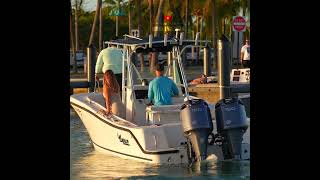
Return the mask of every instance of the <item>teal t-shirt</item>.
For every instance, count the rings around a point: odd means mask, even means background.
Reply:
[[[152,80],[149,85],[148,95],[148,99],[153,102],[155,106],[164,105],[171,105],[172,103],[171,96],[178,95],[179,93],[178,89],[174,82],[170,79],[169,78],[164,76],[160,76]]]

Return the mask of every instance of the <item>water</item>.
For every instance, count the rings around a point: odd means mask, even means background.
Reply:
[[[216,180],[229,179],[250,179],[250,162],[247,161],[243,162],[217,162],[211,161],[205,164],[199,165],[200,164],[195,164],[190,168],[185,165],[165,166],[152,165],[140,162],[138,162],[100,153],[94,150],[87,132],[81,121],[75,112],[70,108],[70,179],[98,180],[103,179],[154,179],[158,180],[167,179],[212,179]]]

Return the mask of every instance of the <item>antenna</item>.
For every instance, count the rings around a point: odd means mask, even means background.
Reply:
[[[168,34],[166,34],[168,33],[164,34],[164,46],[168,46],[167,45]]]

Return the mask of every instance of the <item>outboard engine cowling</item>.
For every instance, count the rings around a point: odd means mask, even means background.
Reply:
[[[180,117],[182,124],[183,131],[189,140],[191,141],[192,147],[195,153],[196,158],[198,161],[205,160],[207,156],[207,152],[208,138],[209,134],[213,131],[213,125],[210,112],[208,105],[204,100],[200,99],[194,99],[192,100],[185,101],[181,108]]]
[[[237,160],[241,159],[241,147],[244,133],[248,127],[248,122],[246,114],[244,105],[240,99],[235,97],[230,99],[222,99],[216,103],[215,108],[216,119],[217,129],[219,139],[223,138],[222,144],[222,148],[224,159],[237,159]]]

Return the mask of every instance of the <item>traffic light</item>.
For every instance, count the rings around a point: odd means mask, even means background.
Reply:
[[[164,21],[169,22],[173,21],[172,20],[172,16],[166,15],[164,17]]]

